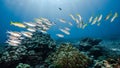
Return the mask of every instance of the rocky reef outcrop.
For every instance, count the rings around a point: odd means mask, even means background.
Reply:
[[[20,63],[24,63],[29,64],[33,66],[37,64],[42,64],[43,61],[44,63],[45,58],[52,52],[54,51],[56,46],[55,41],[49,36],[51,35],[40,33],[42,32],[37,32],[33,33],[33,34],[32,38],[27,38],[27,37],[23,39],[20,45],[16,47],[12,46],[8,46],[6,49],[6,51],[1,54],[0,59],[0,68],[14,68]]]
[[[84,38],[80,40],[79,48],[80,47],[79,49],[81,50],[88,51],[89,50],[94,46],[98,45],[102,40],[100,39],[88,38]]]
[[[100,46],[99,45],[102,40],[101,39],[87,38],[82,38],[84,39],[80,40],[79,46],[79,50],[82,51],[88,55],[90,56],[88,57],[92,57],[97,58],[104,55],[104,47]]]

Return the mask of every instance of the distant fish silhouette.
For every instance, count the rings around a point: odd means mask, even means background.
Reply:
[[[59,8],[59,10],[62,10],[62,8]]]

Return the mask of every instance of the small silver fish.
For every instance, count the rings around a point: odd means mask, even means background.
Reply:
[[[18,40],[20,38],[15,36],[9,35],[9,37],[8,35],[9,39]]]
[[[27,28],[28,31],[32,32],[36,32],[36,29],[34,28]]]
[[[82,20],[82,16],[79,14],[76,15],[78,16],[80,23]]]
[[[116,11],[113,17],[112,16],[111,22],[112,22],[118,17],[118,13]]]
[[[18,46],[18,44],[6,41],[6,43],[7,43],[12,46]]]
[[[61,38],[63,38],[65,36],[61,34],[57,34],[55,35]]]
[[[43,33],[48,33],[44,30],[39,30]]]
[[[70,22],[67,23],[71,26],[74,25]]]
[[[88,24],[86,22],[82,27],[83,30]]]
[[[17,32],[8,31],[6,32],[13,36],[17,37],[21,37],[21,33]]]
[[[96,24],[96,23],[98,19],[98,17],[95,17],[92,23],[90,24],[92,25]]]
[[[110,13],[106,16],[105,20],[108,20],[112,15],[112,13]]]
[[[36,25],[37,24],[33,23],[24,22],[24,24],[30,27],[36,27]]]
[[[68,15],[75,21],[76,19],[72,14]]]
[[[65,26],[65,30],[70,31],[70,28],[66,27]]]
[[[21,44],[21,40],[15,40],[9,39],[8,42],[11,42],[17,44]]]
[[[22,35],[29,38],[33,38],[32,37],[33,34],[31,32],[27,32],[24,31],[20,33],[24,34]]]
[[[93,17],[92,15],[89,19],[89,23],[91,23],[93,19]]]
[[[102,19],[103,15],[101,14],[98,19],[98,21],[99,23]]]
[[[75,21],[78,25],[80,22],[77,18]]]
[[[60,22],[65,23],[66,23],[65,19],[59,19]]]
[[[70,34],[69,31],[63,29],[59,29],[60,31],[68,35]]]

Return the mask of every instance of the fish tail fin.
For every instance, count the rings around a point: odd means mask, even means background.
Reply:
[[[7,30],[6,33],[10,33],[11,32]]]
[[[11,21],[10,24],[11,26],[13,23],[13,21]]]
[[[118,13],[116,11],[116,17],[118,17]]]

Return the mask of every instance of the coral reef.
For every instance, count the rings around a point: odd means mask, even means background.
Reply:
[[[37,32],[33,33],[33,34],[32,38],[27,38],[27,36],[24,40],[23,38],[21,45],[17,46],[18,47],[9,46],[7,47],[5,53],[4,51],[0,57],[0,68],[9,68],[7,67],[15,68],[18,64],[19,63],[24,63],[29,64],[33,66],[37,64],[42,64],[40,63],[44,62],[45,58],[53,51],[54,51],[56,45],[54,40],[52,39],[51,39],[50,35],[41,33],[42,32]]]
[[[56,52],[49,56],[49,61],[47,58],[47,61],[52,63],[52,65],[56,68],[87,68],[90,63],[90,59],[86,56],[79,52],[80,51],[71,45],[72,44],[67,43],[65,44],[63,44],[59,46]]]
[[[101,43],[102,40],[100,39],[89,38],[85,38],[78,42],[74,44],[72,43],[59,43],[59,45],[51,38],[49,34],[39,32],[39,31],[33,33],[32,38],[25,37],[25,38],[21,40],[23,42],[18,46],[7,46],[7,49],[6,46],[4,48],[6,49],[1,51],[3,52],[0,53],[0,68],[120,68],[120,56],[118,52],[119,52],[119,48],[115,48],[111,47],[112,48],[107,48],[108,45],[112,46],[114,45],[118,45],[116,46],[120,45],[115,43],[115,42],[111,44]],[[107,45],[106,47],[104,46]]]

